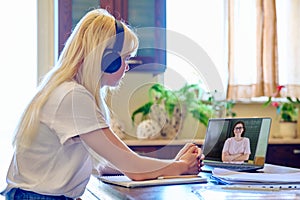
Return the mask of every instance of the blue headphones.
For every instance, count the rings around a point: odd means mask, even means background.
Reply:
[[[122,23],[117,20],[115,20],[116,36],[116,40],[112,49],[110,48],[105,50],[103,54],[101,66],[103,71],[107,73],[114,73],[114,72],[118,71],[122,64],[122,59],[120,53],[123,47],[124,39],[124,29]]]

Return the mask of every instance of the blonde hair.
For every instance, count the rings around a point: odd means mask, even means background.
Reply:
[[[66,81],[76,80],[80,84],[84,86],[95,98],[98,107],[100,106],[100,102],[102,97],[100,91],[101,85],[101,81],[100,81],[102,73],[101,66],[102,56],[105,49],[112,45],[112,43],[115,39],[116,30],[115,29],[115,18],[103,9],[96,9],[89,12],[81,19],[68,39],[57,63],[47,74],[41,83],[36,94],[24,112],[17,128],[13,143],[15,147],[21,146],[29,146],[36,135],[39,127],[39,119],[40,111],[54,89],[62,83]],[[138,38],[132,30],[122,22],[121,22],[124,28],[125,38],[121,55],[133,54],[137,51],[138,45]]]

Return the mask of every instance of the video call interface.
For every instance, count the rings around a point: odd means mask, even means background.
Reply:
[[[205,139],[205,147],[203,148],[203,152],[206,160],[220,161],[221,163],[222,150],[225,142],[227,138],[234,136],[232,131],[236,122],[239,121],[244,121],[246,129],[244,136],[245,137],[249,138],[250,142],[250,146],[251,152],[249,159],[249,161],[253,161],[255,157],[257,148],[258,141],[261,130],[262,123],[263,119],[259,118],[246,118],[244,119],[217,119],[210,121],[209,125],[208,125],[206,134]]]

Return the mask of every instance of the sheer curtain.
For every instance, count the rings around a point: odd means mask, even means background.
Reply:
[[[285,94],[282,95],[296,97],[300,97],[300,34],[300,0],[276,0],[277,25],[278,39],[278,55],[279,77],[279,84],[286,86]]]
[[[300,1],[290,0],[228,0],[229,51],[229,79],[227,97],[230,99],[235,99],[248,98],[272,95],[275,91],[277,85],[286,85],[285,95],[296,97],[300,97],[300,80],[296,77],[300,75],[300,70],[297,66],[300,62],[300,48],[299,41],[300,31],[299,27],[300,21]]]
[[[257,97],[271,94],[276,87],[277,83],[277,63],[276,26],[275,0],[259,0],[255,1],[251,0],[229,0],[228,6],[229,20],[228,26],[229,34],[229,76],[228,91],[227,95],[229,99],[235,99]]]

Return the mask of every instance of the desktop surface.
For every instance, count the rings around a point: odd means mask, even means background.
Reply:
[[[88,185],[88,192],[92,193],[95,197],[95,199],[115,199],[113,200],[122,199],[146,200],[151,199],[159,200],[161,199],[165,200],[172,199],[179,199],[200,200],[191,190],[192,187],[200,186],[200,183],[190,184],[167,185],[161,186],[142,187],[138,188],[128,188],[104,183],[98,180],[96,177],[92,176]],[[212,174],[208,173],[204,173],[201,175],[209,177]],[[205,183],[205,185],[213,185],[213,183]]]
[[[215,199],[249,199],[250,196],[252,200],[253,199],[271,199],[274,197],[279,198],[281,197],[285,199],[300,199],[300,191],[298,188],[296,192],[290,191],[256,191],[234,190],[222,189],[224,185],[219,185],[214,182],[210,180],[211,173],[201,172],[200,175],[204,177],[207,177],[209,181],[205,183],[181,184],[177,185],[155,186],[148,187],[134,188],[128,188],[104,183],[94,176],[92,176],[88,185],[85,193],[81,199],[87,200],[108,199],[132,199],[136,200],[143,199],[141,200],[155,199],[159,200],[161,199],[165,200],[172,199],[206,200]],[[272,165],[267,164],[264,169],[267,172],[274,172],[287,173],[296,171],[300,171],[300,169],[291,168]]]

